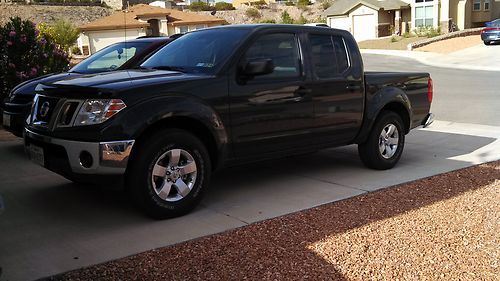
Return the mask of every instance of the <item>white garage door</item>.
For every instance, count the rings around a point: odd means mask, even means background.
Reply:
[[[353,18],[353,32],[352,32],[354,36],[357,41],[361,41],[369,39],[374,39],[376,38],[375,29],[376,23],[376,19],[374,14],[370,14],[368,15],[354,15]]]
[[[89,35],[91,47],[90,49],[92,54],[109,45],[127,40],[134,39],[142,35],[138,29],[126,29],[128,30],[104,31],[93,32]]]
[[[350,21],[348,16],[343,16],[345,17],[332,17],[328,18],[328,25],[332,28],[342,29],[345,30],[349,31],[351,30]]]

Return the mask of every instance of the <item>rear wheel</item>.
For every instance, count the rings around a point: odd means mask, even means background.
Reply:
[[[395,166],[401,157],[404,146],[405,136],[402,118],[396,113],[392,111],[382,111],[370,133],[366,142],[358,145],[358,152],[363,163],[369,168],[381,170],[389,169]]]
[[[175,129],[168,129],[148,136],[146,140],[137,147],[130,167],[127,172],[127,189],[138,204],[153,218],[161,219],[179,216],[187,213],[196,207],[209,183],[211,168],[209,155],[204,145],[194,136],[186,131]]]

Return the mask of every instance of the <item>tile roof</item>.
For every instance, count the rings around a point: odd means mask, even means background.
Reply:
[[[376,10],[384,9],[385,10],[395,10],[411,6],[410,5],[400,0],[360,0],[356,1],[348,0],[337,0],[327,9],[322,13],[327,16],[332,15],[344,15],[357,6],[361,4],[367,6]]]
[[[130,7],[128,10],[118,11],[110,15],[78,27],[81,31],[100,30],[110,30],[128,28],[148,27],[149,26],[148,22],[137,20],[141,18],[160,18],[164,17],[168,20],[168,24],[175,26],[190,24],[203,24],[210,23],[227,24],[226,20],[210,16],[184,12],[172,9],[167,9],[143,4],[139,4]]]

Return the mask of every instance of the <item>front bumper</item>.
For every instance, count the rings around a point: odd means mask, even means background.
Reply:
[[[8,104],[4,105],[2,116],[2,124],[5,129],[10,132],[19,137],[23,136],[24,125],[27,118],[30,112],[31,108],[31,103],[27,104],[15,104],[15,106]]]
[[[115,141],[107,142],[83,142],[54,138],[33,132],[26,128],[24,137],[26,150],[30,155],[30,146],[33,145],[40,149],[43,157],[41,157],[43,163],[39,163],[48,169],[64,176],[85,175],[120,175],[124,174],[127,166],[128,160],[134,144],[134,140]]]

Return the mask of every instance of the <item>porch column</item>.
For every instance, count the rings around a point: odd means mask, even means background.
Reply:
[[[441,0],[440,3],[439,12],[440,10],[439,17],[439,24],[442,33],[447,33],[449,32],[450,22],[450,5],[449,0]]]
[[[395,10],[394,27],[394,33],[397,34],[402,34],[401,31],[401,10]]]

